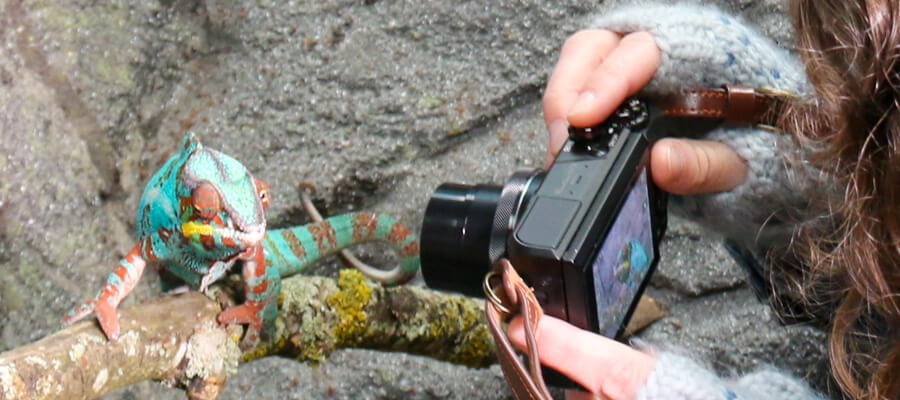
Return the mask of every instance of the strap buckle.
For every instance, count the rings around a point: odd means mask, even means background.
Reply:
[[[776,88],[766,87],[756,88],[756,93],[776,99],[781,100],[792,100],[798,97],[797,95],[793,93],[786,90]]]
[[[755,88],[755,92],[759,95],[767,97],[773,100],[773,102],[765,116],[765,121],[760,123],[756,124],[757,128],[776,133],[782,133],[782,129],[777,126],[777,119],[781,114],[781,110],[785,103],[795,100],[798,96],[790,91],[769,87]]]

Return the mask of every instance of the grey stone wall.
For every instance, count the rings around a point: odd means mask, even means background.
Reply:
[[[549,3],[527,0],[430,1],[296,0],[91,1],[7,0],[0,4],[0,272],[0,351],[33,341],[59,328],[58,318],[75,303],[93,295],[120,256],[133,246],[135,210],[145,181],[175,149],[184,132],[195,131],[206,145],[234,155],[271,186],[270,226],[285,226],[308,221],[299,206],[298,184],[305,180],[317,186],[316,202],[331,213],[365,208],[391,213],[417,226],[430,192],[443,181],[501,183],[516,168],[540,166],[546,140],[540,108],[541,91],[563,41],[593,13],[630,1],[567,0]],[[778,326],[768,308],[756,300],[743,282],[743,274],[721,247],[688,222],[675,220],[663,245],[663,260],[650,292],[668,308],[670,315],[641,334],[645,340],[694,352],[724,374],[741,373],[766,362],[802,374],[821,369],[824,335],[808,328]],[[345,349],[316,367],[274,357],[247,364],[230,380],[223,398],[279,399],[284,398],[509,398],[498,368],[471,369],[404,354]],[[792,41],[781,3],[774,0],[716,0],[719,5],[761,25],[762,29],[788,46]],[[184,399],[184,393],[147,383],[106,395],[106,399]],[[125,305],[158,295],[158,279],[149,271]],[[362,255],[377,260],[390,260],[379,247],[365,247]],[[316,266],[310,273],[334,274],[339,265],[333,262]]]

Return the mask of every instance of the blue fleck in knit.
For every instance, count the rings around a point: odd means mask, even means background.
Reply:
[[[591,26],[623,33],[646,31],[651,33],[662,53],[661,66],[643,92],[651,96],[677,92],[689,88],[717,87],[732,84],[781,89],[804,95],[809,93],[810,87],[801,64],[786,51],[753,30],[739,19],[725,14],[715,8],[692,5],[641,4],[598,16]],[[803,159],[801,151],[789,136],[752,128],[733,128],[713,130],[704,138],[727,143],[748,162],[748,176],[746,181],[731,191],[702,195],[675,197],[670,203],[674,211],[684,215],[731,242],[757,253],[787,241],[796,227],[788,211],[802,208],[809,200],[818,180],[816,171],[796,162]],[[814,399],[823,397],[810,389],[804,382],[784,373],[769,369],[757,371],[735,380],[722,379],[691,359],[668,352],[660,352],[653,372],[637,397],[643,400],[670,399],[676,400],[723,399]]]

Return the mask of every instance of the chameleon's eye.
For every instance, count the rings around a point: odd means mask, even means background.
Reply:
[[[255,180],[255,185],[257,189],[257,192],[263,206],[264,210],[268,207],[270,199],[268,192],[268,185],[264,182],[260,180]]]
[[[198,211],[201,218],[209,220],[215,217],[222,209],[221,199],[217,191],[212,184],[204,182],[192,191],[192,203],[194,208]]]

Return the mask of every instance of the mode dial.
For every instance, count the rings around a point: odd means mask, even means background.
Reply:
[[[617,135],[627,130],[632,131],[643,129],[649,121],[649,114],[646,104],[642,101],[636,98],[628,98],[606,120],[597,125],[589,127],[576,127],[570,126],[568,130],[570,138],[578,142],[606,142],[613,139]]]

